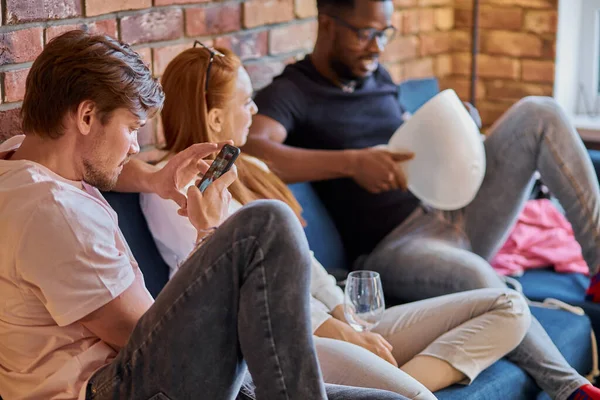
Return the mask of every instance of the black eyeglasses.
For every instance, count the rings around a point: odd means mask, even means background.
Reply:
[[[356,35],[361,45],[366,45],[376,39],[381,46],[384,46],[391,42],[397,33],[397,29],[393,26],[389,26],[382,30],[374,28],[358,28],[347,22],[341,18],[336,16],[327,14],[327,15],[341,25],[353,31]]]
[[[205,93],[209,92],[208,91],[209,80],[211,67],[215,56],[224,57],[226,56],[222,53],[218,51],[213,48],[210,48],[205,45],[199,41],[195,39],[193,46],[195,48],[196,48],[198,44],[199,46],[207,50],[210,54],[210,58],[206,73],[205,86]]]

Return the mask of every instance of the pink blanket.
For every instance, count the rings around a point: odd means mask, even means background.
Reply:
[[[581,247],[575,239],[571,225],[548,199],[528,201],[507,241],[498,253],[493,259],[491,263],[495,270],[500,274],[518,276],[528,269],[553,266],[557,272],[567,273],[569,272],[588,273],[589,269],[582,256]]]

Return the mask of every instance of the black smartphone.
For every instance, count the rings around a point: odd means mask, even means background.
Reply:
[[[240,149],[234,146],[227,144],[225,144],[203,177],[198,185],[199,191],[204,192],[211,183],[229,170],[236,160],[240,153]]]

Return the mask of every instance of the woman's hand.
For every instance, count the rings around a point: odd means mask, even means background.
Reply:
[[[237,170],[234,164],[229,171],[211,183],[202,194],[195,184],[189,187],[187,194],[187,215],[190,221],[198,232],[198,240],[202,239],[207,234],[206,230],[214,227],[218,227],[229,215],[229,204],[231,200],[231,195],[227,188],[237,179]]]
[[[334,318],[330,318],[323,323],[315,332],[315,336],[330,338],[345,341],[360,346],[382,358],[398,368],[398,365],[392,354],[393,346],[379,334],[367,331],[363,332],[356,332],[350,325],[346,323],[343,317],[343,304],[335,308],[331,313]]]
[[[398,364],[392,354],[393,349],[392,345],[379,334],[366,331],[364,332],[354,332],[357,334],[351,337],[349,341],[368,350],[389,362],[397,368]]]

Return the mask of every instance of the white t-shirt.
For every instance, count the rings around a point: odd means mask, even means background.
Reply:
[[[187,258],[194,248],[197,232],[187,217],[183,217],[177,213],[179,207],[174,201],[166,200],[155,194],[147,193],[141,193],[140,198],[141,208],[145,216],[150,231],[161,255],[170,268],[170,278],[174,275],[180,266]],[[328,273],[311,252],[312,258],[311,281],[311,320],[313,332],[326,320],[331,317],[329,313],[337,306],[343,303],[344,297],[343,291],[337,286],[335,278]],[[230,215],[242,208],[241,204],[233,200],[230,204],[229,211]],[[268,166],[256,158],[244,155],[247,160],[255,163],[267,171]],[[182,193],[186,193],[190,185],[194,184],[193,180],[182,189]],[[163,167],[167,162],[161,162],[156,166]]]
[[[85,399],[85,384],[97,369],[111,361],[117,355],[114,350],[82,325],[79,320],[106,304],[122,293],[136,280],[143,281],[143,277],[123,236],[118,227],[116,214],[96,189],[84,183],[64,179],[43,166],[34,162],[21,160],[5,160],[7,152],[18,148],[24,137],[20,136],[12,138],[0,145],[0,234],[3,249],[0,253],[0,392],[5,400],[38,399]]]

